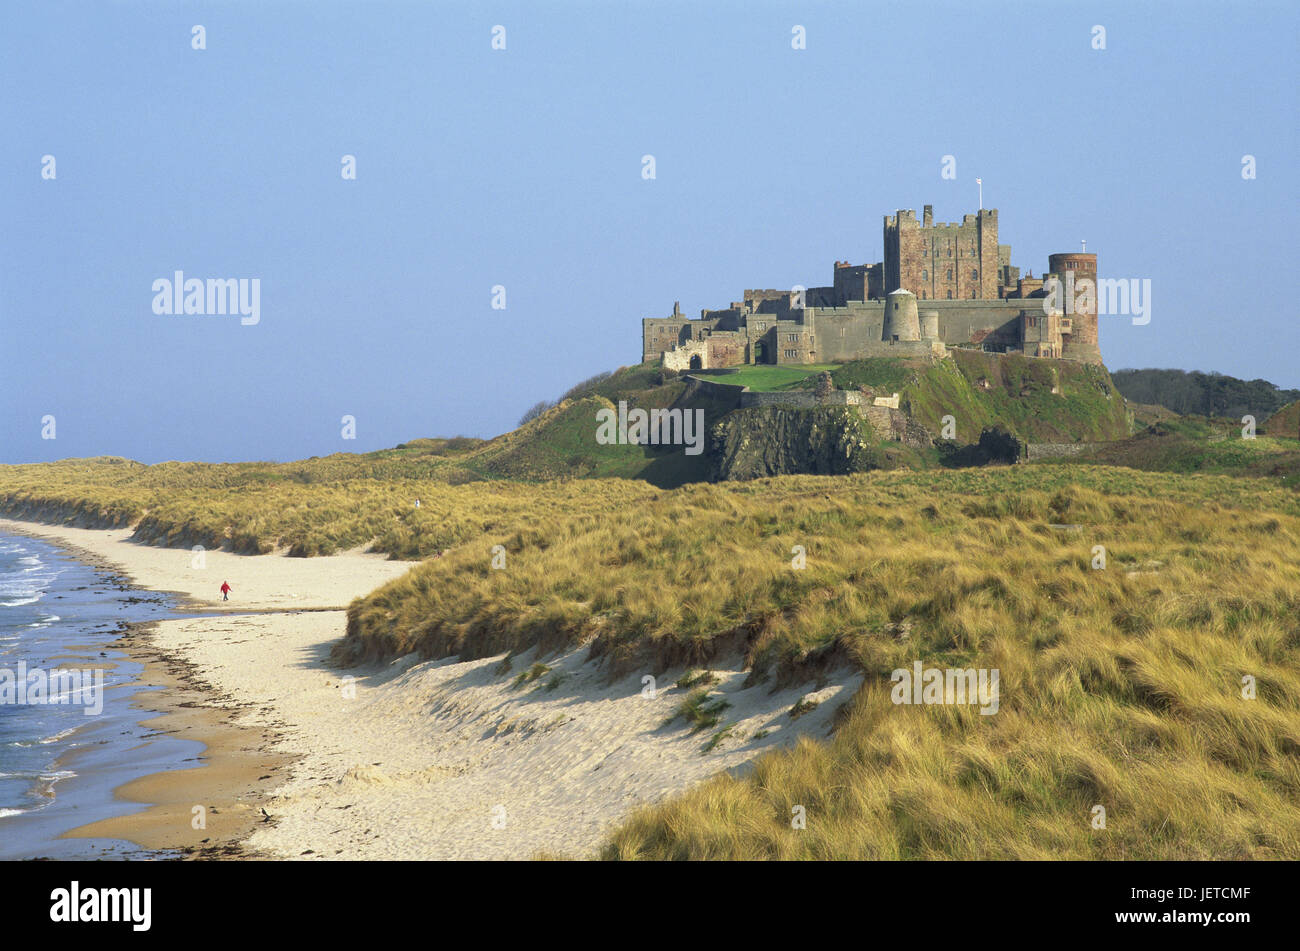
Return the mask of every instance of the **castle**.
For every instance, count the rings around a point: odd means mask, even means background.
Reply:
[[[931,205],[926,205],[919,223],[913,210],[901,210],[884,218],[884,261],[866,266],[835,261],[831,286],[777,290],[748,290],[725,310],[703,310],[699,319],[687,318],[676,304],[670,318],[643,318],[643,361],[660,361],[665,368],[681,370],[717,368],[741,364],[795,364],[828,363],[880,356],[942,356],[948,346],[976,346],[985,350],[1100,363],[1095,293],[1090,307],[1071,313],[1043,306],[1047,290],[1072,271],[1075,284],[1086,278],[1096,287],[1096,254],[1081,252],[1051,254],[1044,277],[1023,276],[1010,263],[1010,246],[998,244],[998,211],[986,208],[964,216],[961,223],[934,223]]]

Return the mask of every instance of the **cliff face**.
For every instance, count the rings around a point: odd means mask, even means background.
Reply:
[[[709,440],[711,481],[752,479],[785,474],[845,474],[886,467],[888,459],[876,445],[877,439],[870,425],[856,410],[842,407],[792,408],[784,407],[756,407],[734,411],[713,429]]]

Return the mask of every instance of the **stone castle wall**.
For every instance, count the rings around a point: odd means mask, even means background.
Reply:
[[[854,391],[835,390],[823,397],[819,397],[811,390],[785,391],[781,392],[747,391],[740,395],[739,405],[743,408],[762,406],[787,406],[801,408],[820,406],[859,406],[867,401],[862,393]]]
[[[816,307],[803,310],[804,324],[767,318],[761,331],[755,329],[724,332],[709,322],[691,321],[693,328],[674,318],[645,318],[643,360],[663,359],[666,352],[689,343],[710,341],[709,356],[701,368],[716,368],[756,361],[759,342],[767,364],[831,363],[875,356],[924,356],[935,352],[929,341],[891,343],[883,339],[885,301],[864,301],[837,307]],[[1042,315],[1042,299],[924,301],[923,308],[939,313],[940,340],[948,346],[976,344],[991,350],[1020,349],[1022,342],[1021,314]],[[679,356],[669,354],[667,366],[674,369],[689,369]],[[692,346],[691,354],[703,352]]]
[[[1077,455],[1094,446],[1092,443],[1030,443],[1026,445],[1027,459],[1031,460],[1049,458],[1059,458]]]
[[[868,301],[834,308],[815,307],[810,311],[815,330],[815,345],[816,361],[826,363],[850,360],[883,346],[884,301]]]
[[[1007,301],[995,300],[946,300],[924,301],[921,306],[925,309],[937,311],[939,315],[940,337],[945,343],[951,345],[971,343],[985,345],[994,349],[1020,346],[1020,315],[1022,311],[1041,312],[1041,301],[1036,299]]]

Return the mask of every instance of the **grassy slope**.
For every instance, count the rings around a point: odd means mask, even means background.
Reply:
[[[652,367],[620,372],[520,431],[487,443],[419,440],[394,450],[275,464],[145,466],[116,458],[0,468],[0,508],[105,524],[134,524],[145,541],[317,554],[366,543],[406,558],[448,551],[353,605],[338,656],[447,655],[585,643],[614,670],[655,672],[742,649],[760,677],[777,679],[833,661],[857,665],[867,678],[832,740],[764,756],[748,778],[723,777],[629,820],[608,841],[608,857],[851,857],[1300,858],[1300,497],[1267,475],[1296,453],[1290,440],[1216,441],[1196,420],[1177,420],[1098,452],[1097,460],[1175,471],[1171,474],[1072,463],[975,470],[874,473],[836,478],[796,477],[665,491],[628,479],[528,483],[587,465],[586,474],[631,473],[672,460],[621,446],[594,460],[583,452],[596,407],[621,398],[648,406],[682,402],[686,384],[657,385]],[[1114,431],[1123,418],[1100,370],[960,353],[906,384],[907,397],[930,424],[951,411],[962,426],[1011,421],[1043,439],[1082,418],[1095,431]],[[966,707],[899,707],[889,702],[889,671],[918,659],[931,666],[997,667],[1002,677],[1002,712],[987,718]],[[835,368],[843,381],[887,388],[914,370],[899,363],[865,361]],[[808,829],[790,829],[791,806],[807,808]],[[806,570],[789,568],[793,545],[808,549]],[[1259,699],[1241,699],[1240,680],[1257,677]],[[1096,804],[1108,809],[1107,831],[1088,825]],[[492,545],[507,550],[506,570],[490,569]],[[1088,567],[1097,544],[1107,548],[1107,570]]]
[[[1202,418],[1183,417],[1158,421],[1131,437],[1098,447],[1076,461],[1155,471],[1186,473],[1195,472],[1273,478],[1287,486],[1300,489],[1300,444],[1295,440],[1260,435],[1253,439],[1242,439],[1240,424]],[[1044,460],[1044,464],[1059,464],[1059,460]]]
[[[472,548],[426,564],[361,605],[351,628],[367,654],[390,657],[418,649],[432,656],[445,650],[444,636],[451,626],[467,625],[526,647],[536,635],[556,636],[544,618],[553,607],[576,624],[571,635],[583,643],[598,633],[618,641],[697,641],[701,646],[761,616],[770,641],[789,654],[823,646],[854,624],[805,624],[786,613],[827,580],[861,576],[862,566],[888,563],[878,546],[912,532],[925,539],[971,529],[977,517],[1017,514],[1036,522],[1069,520],[1070,492],[1112,495],[1116,500],[1098,509],[1123,526],[1174,514],[1171,505],[1191,511],[1205,506],[1300,515],[1300,497],[1266,481],[1198,476],[1167,476],[1112,468],[1055,466],[926,472],[873,473],[842,477],[792,477],[658,491],[639,482],[602,481],[559,485],[538,499],[537,519],[506,548],[528,553],[528,572],[488,573],[485,552],[497,537],[487,531]],[[782,553],[812,537],[838,566],[829,576],[789,573]],[[571,511],[553,500],[564,486],[589,503]],[[840,543],[873,555],[836,555]],[[495,485],[456,487],[471,492],[503,489]],[[671,600],[660,597],[663,588],[678,592]],[[372,625],[372,607],[384,620]]]
[[[1259,429],[1273,436],[1293,439],[1300,438],[1300,401],[1295,401],[1283,407],[1263,422]]]
[[[860,386],[865,386],[882,393],[890,393],[900,391],[912,377],[914,368],[928,366],[928,361],[910,362],[894,358],[876,358],[867,360],[855,361],[837,366],[832,373],[832,380],[838,389],[854,389]]]
[[[985,501],[962,501],[939,473],[926,491],[901,492],[896,524],[862,534],[876,544],[854,545],[854,531],[831,531],[816,510],[799,515],[821,527],[809,540],[827,588],[806,590],[790,623],[804,636],[810,626],[834,632],[869,675],[832,741],[765,756],[746,779],[722,776],[662,806],[641,811],[614,834],[604,854],[616,858],[1300,858],[1300,625],[1300,575],[1295,567],[1300,521],[1267,510],[1286,499],[1219,501],[1222,479],[1192,481],[1203,501],[1166,502],[1148,495],[1164,480],[1145,481],[1110,472],[1109,497],[1081,487],[1050,494],[1015,488],[1005,470],[988,475]],[[917,659],[929,666],[996,667],[1002,674],[1002,709],[989,718],[968,707],[899,707],[890,702],[888,672]],[[1088,562],[1094,543],[1108,547],[1109,567],[1093,572]],[[1246,673],[1259,679],[1259,700],[1243,700],[1239,684]],[[1093,831],[1088,821],[1098,803],[1108,810],[1107,830]],[[790,828],[794,805],[807,809],[807,830]],[[1081,535],[1053,532],[1047,522],[1082,524]],[[925,501],[938,513],[928,519],[915,508]]]
[[[943,415],[955,416],[959,442],[973,442],[984,427],[1000,424],[1031,442],[1101,441],[1123,438],[1130,432],[1125,402],[1112,385],[1104,368],[1070,362],[1034,359],[1016,355],[987,354],[956,349],[949,358],[926,369],[902,389],[903,404],[925,428],[939,433]]]
[[[1125,402],[1115,389],[1104,368],[1075,363],[953,349],[950,358],[938,362],[881,357],[822,367],[743,367],[739,372],[713,376],[717,381],[747,385],[756,390],[776,391],[814,388],[821,369],[829,369],[836,388],[852,390],[864,385],[879,393],[900,392],[904,406],[933,434],[942,430],[941,417],[952,414],[957,421],[959,443],[974,442],[984,427],[1001,424],[1031,442],[1103,441],[1123,438],[1130,432]]]
[[[471,478],[506,478],[525,481],[539,481],[558,478],[641,478],[663,488],[707,478],[707,457],[686,455],[678,448],[600,445],[595,441],[597,410],[615,407],[622,400],[631,408],[652,409],[663,408],[704,409],[707,429],[733,407],[705,394],[687,398],[688,382],[678,379],[660,382],[659,368],[649,364],[621,368],[611,376],[514,431],[492,440],[462,460],[463,482]]]
[[[600,445],[595,440],[597,411],[611,407],[610,401],[596,395],[572,401],[567,401],[517,430],[499,437],[463,461],[464,468],[483,478],[507,478],[525,481],[541,481],[565,477],[596,478],[637,478],[653,456],[648,448],[634,445]],[[667,398],[670,388],[664,387],[660,399]],[[648,407],[652,404],[637,402]]]
[[[1119,858],[1300,857],[1300,569],[1300,498],[1266,481],[1059,466],[763,480],[658,493],[627,483],[589,483],[606,491],[510,542],[507,570],[490,570],[486,537],[423,565],[353,606],[341,658],[403,654],[483,656],[500,651],[585,644],[618,671],[661,674],[671,664],[703,664],[731,648],[746,651],[760,677],[831,657],[861,667],[868,679],[834,740],[764,757],[750,779],[720,778],[666,805],[639,814],[613,836],[606,854],[618,857],[1035,857]],[[889,672],[919,659],[930,666],[994,667],[1002,673],[1002,710],[988,718],[969,708],[910,708],[889,703]],[[1093,805],[1107,806],[1109,831],[1098,835],[1088,824]],[[1238,692],[1243,674],[1258,678],[1260,699],[1246,702]],[[808,808],[808,830],[788,826],[793,804]],[[793,545],[807,547],[807,569],[790,570]],[[1090,569],[1094,544],[1107,547],[1107,570]],[[1051,528],[1059,522],[1082,526],[1076,533]]]

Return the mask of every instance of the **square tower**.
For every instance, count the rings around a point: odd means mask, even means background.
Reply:
[[[884,293],[902,289],[910,291],[920,300],[967,299],[998,300],[999,259],[997,209],[981,209],[975,214],[966,214],[960,223],[933,223],[932,206],[925,206],[924,220],[918,223],[913,210],[900,210],[884,220]]]

